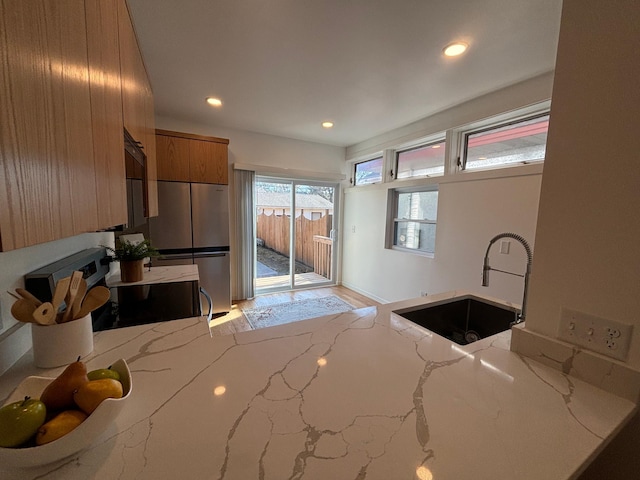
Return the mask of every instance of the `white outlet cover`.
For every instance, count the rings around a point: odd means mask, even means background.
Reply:
[[[557,337],[568,342],[602,354],[608,356],[625,361],[627,357],[633,329],[633,325],[599,317],[562,307],[561,318]]]

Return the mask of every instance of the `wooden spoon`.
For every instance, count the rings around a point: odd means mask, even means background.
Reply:
[[[110,296],[110,292],[108,288],[101,286],[96,286],[90,290],[85,297],[79,312],[74,318],[81,318],[87,315],[91,312],[99,308],[109,300]]]
[[[40,306],[43,302],[26,290],[22,288],[16,288],[16,292],[23,298],[29,300],[33,303],[34,303],[36,307]]]
[[[74,271],[71,277],[68,293],[65,299],[66,309],[62,318],[61,323],[64,323],[72,319],[72,311],[74,302],[80,287],[80,281],[82,278],[82,272],[78,271]]]
[[[35,311],[36,307],[31,301],[21,298],[14,303],[11,308],[11,312],[14,317],[18,320],[22,322],[28,323],[32,323],[36,320],[33,317],[33,312]]]
[[[56,323],[56,311],[53,307],[52,303],[48,302],[44,302],[39,305],[33,312],[33,317],[36,322],[41,325],[51,325]]]

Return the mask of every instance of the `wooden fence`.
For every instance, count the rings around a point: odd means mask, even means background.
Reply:
[[[332,223],[332,215],[325,215],[315,220],[311,220],[302,215],[295,218],[294,226],[296,230],[295,260],[317,269],[313,259],[317,256],[314,244],[314,236],[328,238]],[[273,215],[258,214],[257,219],[257,237],[264,241],[264,246],[289,257],[289,244],[290,240],[289,229],[290,216],[271,214]],[[325,266],[319,270],[325,271]]]
[[[332,248],[333,241],[330,237],[314,235],[313,239],[314,245],[314,258],[313,262],[314,272],[315,273],[329,279],[331,278]]]

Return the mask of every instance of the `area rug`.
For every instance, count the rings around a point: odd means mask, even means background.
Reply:
[[[250,309],[243,310],[243,313],[253,328],[255,329],[284,324],[297,321],[328,315],[345,312],[356,308],[334,295],[324,297],[314,298]]]

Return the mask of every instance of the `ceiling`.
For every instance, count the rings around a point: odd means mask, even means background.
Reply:
[[[163,0],[128,0],[155,98],[156,115],[194,123],[245,130],[340,146],[349,146],[474,98],[554,69],[562,0]],[[446,58],[442,55],[443,46],[458,39],[471,45],[462,57]],[[204,102],[209,95],[222,99],[223,106],[215,109]],[[334,129],[326,130],[320,124],[327,119],[335,123]]]

